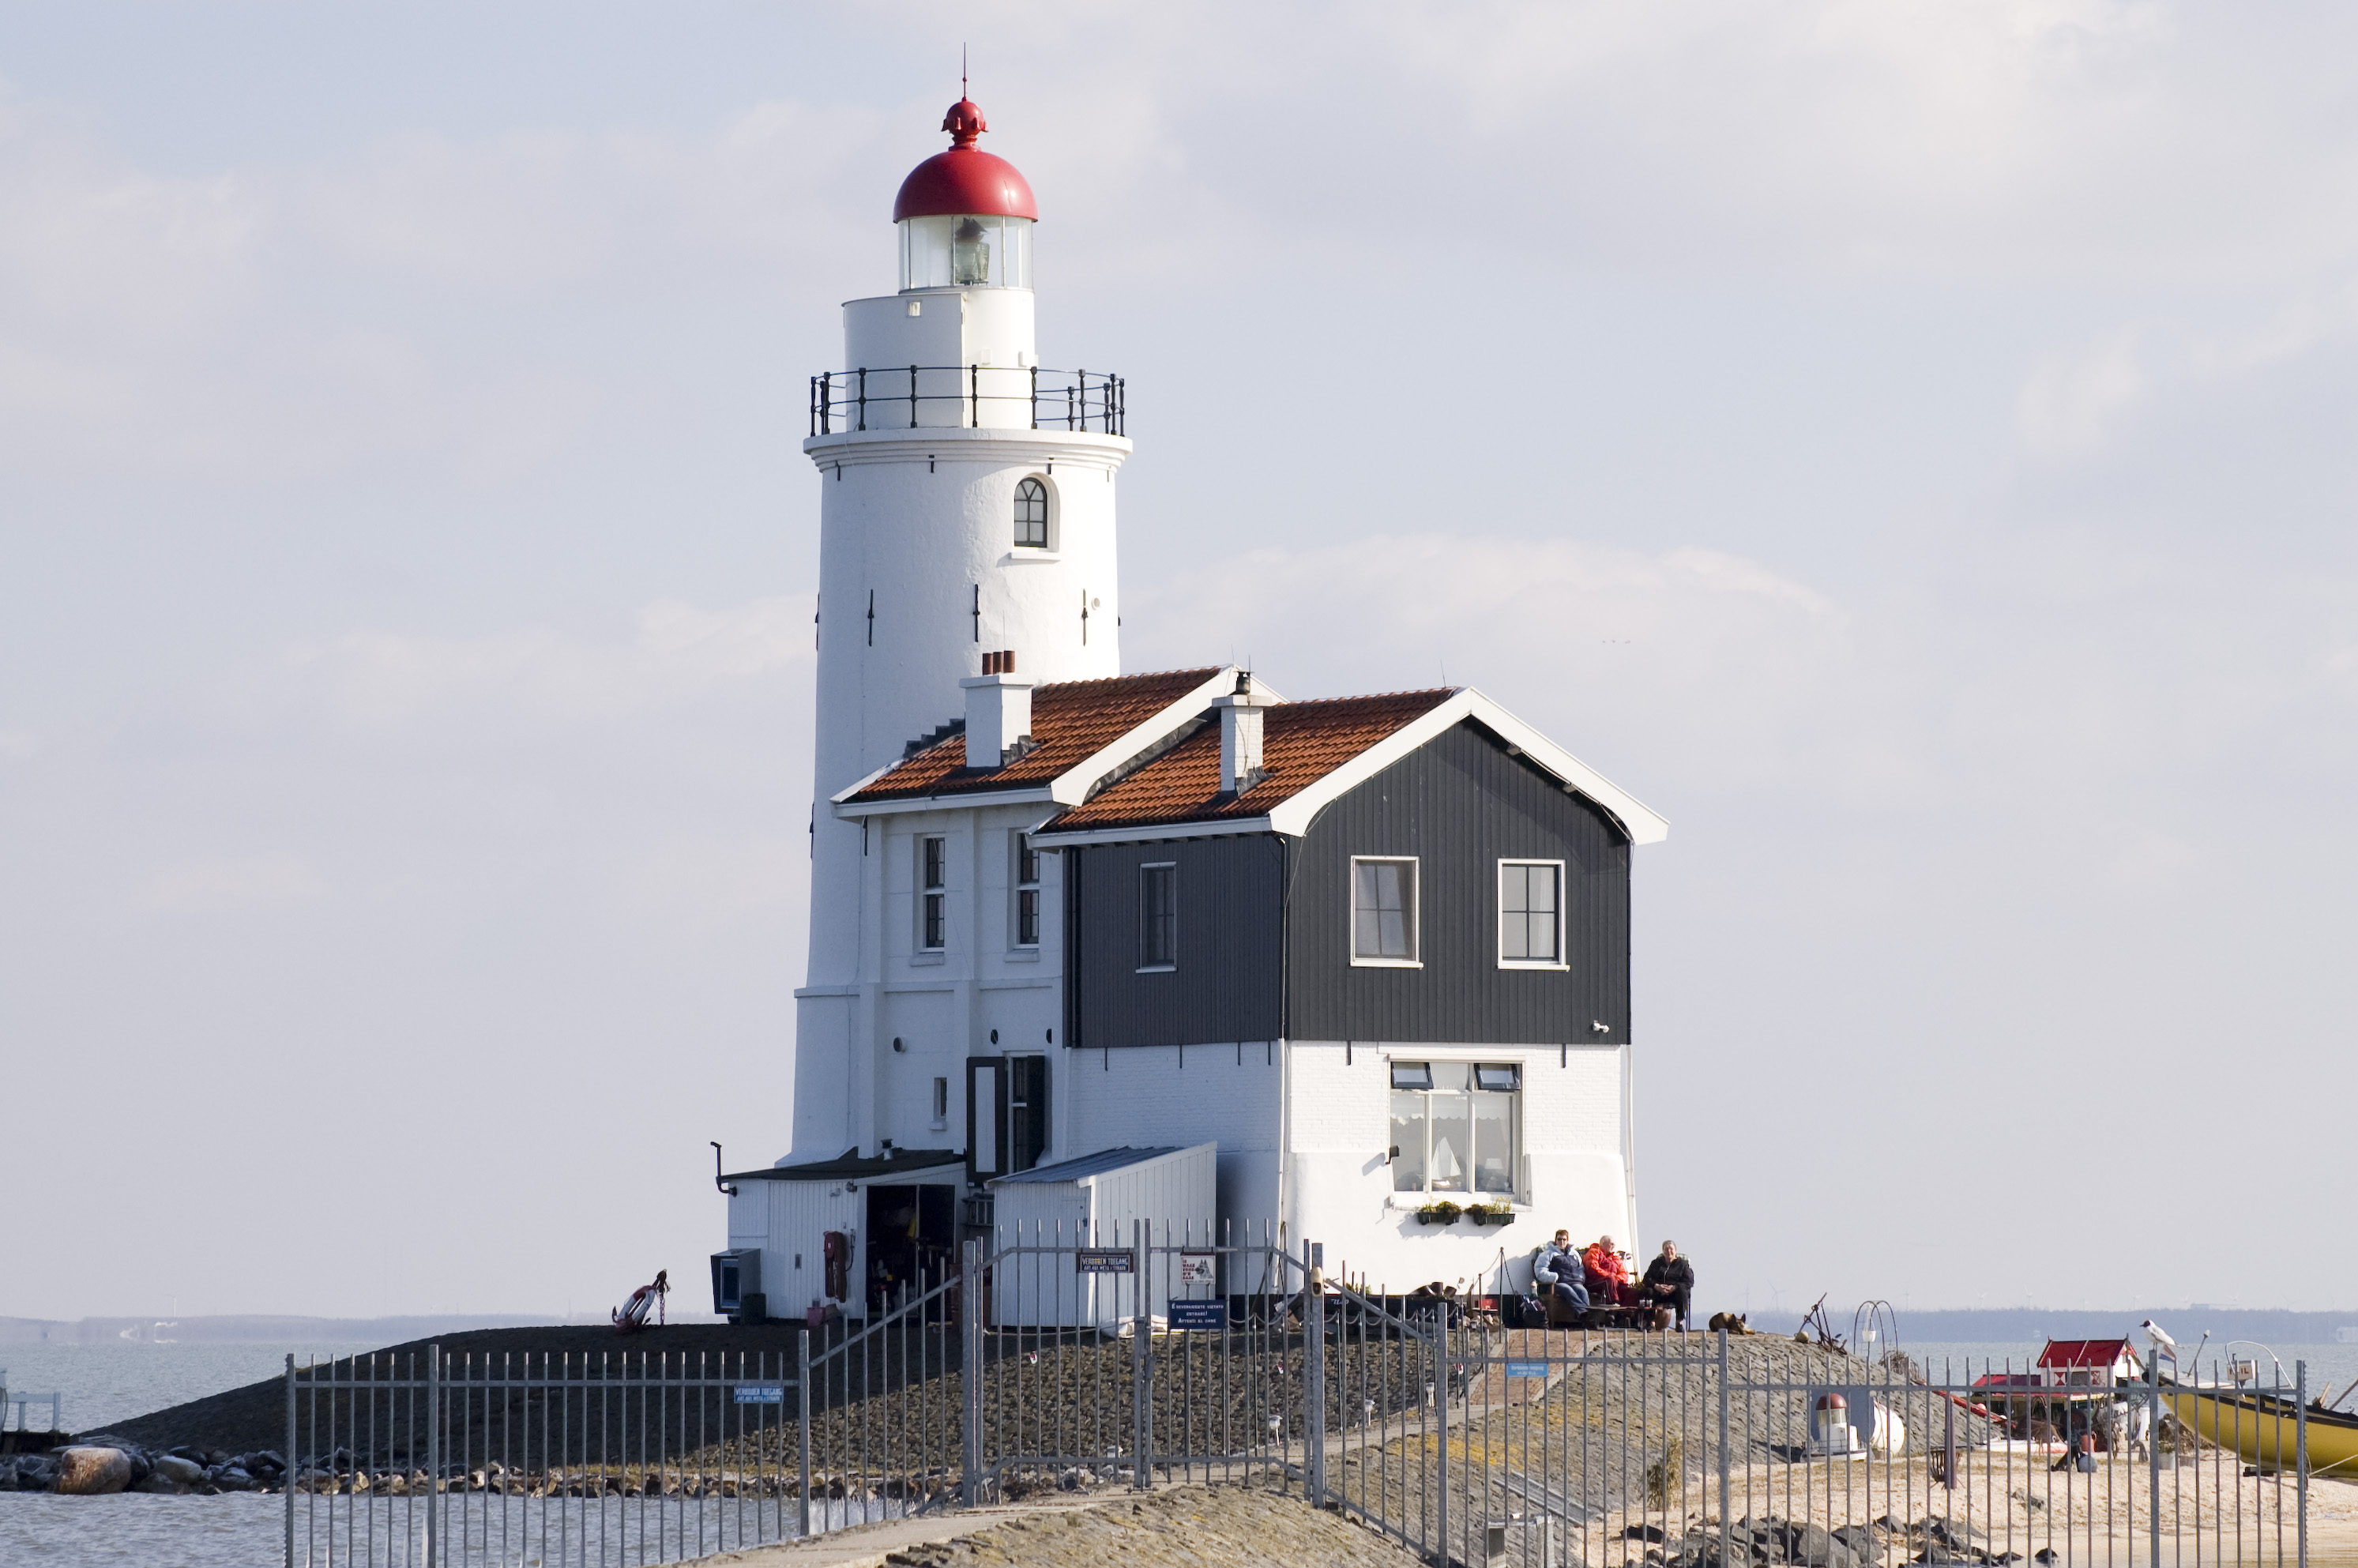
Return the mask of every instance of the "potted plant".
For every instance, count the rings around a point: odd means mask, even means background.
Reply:
[[[1464,1212],[1458,1205],[1446,1199],[1421,1206],[1414,1213],[1420,1224],[1446,1226],[1454,1223]]]
[[[1492,1205],[1475,1204],[1466,1210],[1466,1217],[1478,1226],[1507,1226],[1513,1222],[1515,1216],[1509,1204],[1503,1203]]]

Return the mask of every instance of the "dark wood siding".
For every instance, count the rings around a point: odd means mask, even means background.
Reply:
[[[1606,814],[1508,750],[1498,738],[1470,721],[1455,728],[1341,797],[1318,816],[1297,849],[1291,912],[1288,1036],[1314,1040],[1616,1044],[1629,1039],[1629,844]],[[1364,968],[1350,964],[1350,859],[1366,856],[1415,856],[1419,862],[1422,968]],[[1498,967],[1497,863],[1501,859],[1563,860],[1566,864],[1566,970],[1506,970]]]
[[[1185,1044],[1272,1039],[1280,1037],[1282,849],[1277,838],[1263,835],[1183,839],[1071,849],[1061,852],[1067,905],[1065,1044],[1078,1048]],[[1170,971],[1140,973],[1140,867],[1166,860],[1176,864],[1177,966]]]

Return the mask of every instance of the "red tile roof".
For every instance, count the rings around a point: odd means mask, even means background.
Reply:
[[[2110,1368],[2125,1354],[2132,1354],[2128,1340],[2125,1338],[2074,1340],[2050,1339],[2036,1364],[2043,1368]]]
[[[999,769],[968,771],[963,736],[950,736],[899,764],[849,798],[857,803],[1041,787],[1213,678],[1215,667],[1042,685],[1032,692],[1032,728],[1034,748]]]
[[[1221,795],[1219,730],[1208,723],[1184,741],[1054,820],[1046,832],[1082,831],[1259,817],[1455,695],[1451,688],[1277,704],[1264,710],[1263,780],[1239,795]]]

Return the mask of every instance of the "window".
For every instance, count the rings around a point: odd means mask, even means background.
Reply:
[[[932,1081],[932,1102],[931,1129],[936,1130],[946,1130],[947,1125],[948,1081],[947,1076],[935,1076]]]
[[[1414,966],[1418,963],[1417,860],[1355,858],[1352,863],[1353,889],[1352,960],[1354,964]]]
[[[1014,946],[1036,949],[1040,943],[1040,855],[1027,834],[1012,834],[1015,860],[1015,898]]]
[[[1141,970],[1171,969],[1176,967],[1175,915],[1175,862],[1144,865],[1140,871],[1140,945],[1138,968]]]
[[[1048,492],[1042,480],[1027,477],[1020,481],[1015,491],[1014,508],[1014,545],[1023,547],[1045,548],[1048,544]]]
[[[918,950],[925,952],[941,952],[946,946],[946,838],[941,836],[923,836],[918,838],[918,892],[919,896]]]
[[[1563,967],[1561,889],[1564,871],[1562,861],[1499,861],[1499,962],[1502,967]]]
[[[1007,1058],[1007,1150],[1011,1173],[1033,1169],[1048,1144],[1048,1061],[1044,1055],[1019,1055]]]
[[[1512,1198],[1518,1165],[1520,1068],[1512,1064],[1421,1063],[1396,1062],[1391,1065],[1390,1152],[1395,1192],[1467,1193]]]

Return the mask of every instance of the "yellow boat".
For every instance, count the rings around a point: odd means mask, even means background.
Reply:
[[[2182,1422],[2208,1442],[2235,1451],[2247,1463],[2269,1469],[2293,1469],[2299,1449],[2298,1413],[2291,1397],[2230,1389],[2164,1384],[2161,1397]],[[2358,1480],[2358,1414],[2312,1408],[2307,1413],[2307,1446],[2309,1473]]]

